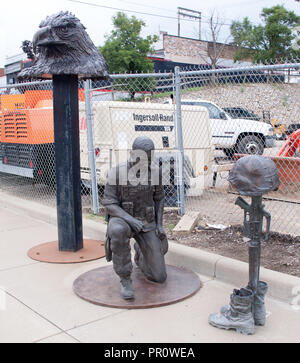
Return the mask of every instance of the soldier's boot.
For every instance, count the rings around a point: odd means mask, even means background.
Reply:
[[[266,282],[260,281],[259,280],[256,294],[254,296],[252,308],[253,318],[254,316],[254,321],[256,326],[264,326],[266,321],[266,312],[264,300],[268,289],[268,286]],[[221,308],[220,313],[223,314],[227,311],[230,310],[230,305],[225,305]],[[251,287],[247,286],[247,290],[251,291]]]
[[[130,277],[125,277],[127,278],[121,278],[120,282],[121,286],[121,293],[122,297],[126,300],[129,300],[134,299],[134,295],[132,285],[132,281]]]
[[[253,313],[255,324],[255,325],[260,326],[264,326],[266,322],[266,315],[265,300],[265,296],[267,292],[268,288],[268,286],[266,282],[260,281],[258,282],[257,291],[255,295],[254,294],[253,309]]]
[[[229,310],[230,312],[230,305],[228,304],[226,304],[222,306],[220,310],[221,315],[222,314],[226,314]],[[251,294],[252,290],[249,286],[249,284],[247,287],[243,288],[243,290],[248,290]],[[253,313],[253,303],[252,305],[252,315]]]
[[[230,302],[229,309],[223,309],[222,313],[211,314],[209,317],[209,323],[213,326],[219,328],[228,330],[233,329],[240,333],[247,335],[254,334],[254,320],[252,312],[253,292],[243,288],[239,290],[234,290],[230,298]]]

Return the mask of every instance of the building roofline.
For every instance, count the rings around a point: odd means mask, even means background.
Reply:
[[[161,35],[163,35],[164,38],[164,36],[168,36],[180,39],[184,39],[196,41],[200,41],[201,42],[210,44],[214,42],[213,41],[209,41],[200,39],[200,40],[195,38],[185,37],[180,36],[176,35],[168,34],[169,33],[165,33]],[[235,45],[227,43],[216,42],[216,44],[228,46],[232,47],[236,47]]]

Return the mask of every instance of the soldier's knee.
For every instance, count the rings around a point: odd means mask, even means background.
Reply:
[[[157,271],[153,273],[152,272],[153,281],[157,282],[158,283],[163,283],[165,282],[167,278],[167,274],[165,270],[160,270],[162,271]]]
[[[117,223],[110,226],[109,231],[109,237],[113,240],[123,239],[128,237],[129,235],[129,228],[127,225],[119,223]]]

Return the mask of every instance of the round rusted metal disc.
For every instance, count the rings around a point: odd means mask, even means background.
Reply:
[[[85,273],[78,277],[73,284],[73,290],[80,298],[97,305],[116,308],[135,309],[140,309],[158,307],[175,303],[183,300],[193,295],[201,288],[201,284],[200,280],[196,274],[190,271],[172,266],[167,266],[167,280],[162,284],[152,282],[146,279],[142,272],[138,268],[134,268],[131,276],[133,285],[135,299],[131,300],[124,300],[121,295],[120,290],[120,282],[119,278],[113,269],[112,265],[103,267],[98,268]]]
[[[83,240],[83,248],[76,252],[63,251],[59,251],[58,241],[50,242],[39,245],[34,247],[28,251],[28,256],[33,259],[42,262],[62,264],[74,263],[78,263],[90,261],[94,260],[99,259],[105,256],[104,242],[88,239]]]

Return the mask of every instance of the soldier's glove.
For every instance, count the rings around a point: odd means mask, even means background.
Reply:
[[[142,231],[143,227],[143,222],[142,222],[139,220],[135,218],[132,218],[130,221],[130,225],[132,229],[136,234]]]
[[[161,225],[158,225],[156,231],[156,233],[158,237],[161,241],[161,250],[163,255],[165,255],[167,253],[168,249],[168,241],[166,233],[164,229]]]
[[[162,239],[166,238],[166,233],[163,227],[164,226],[158,225],[157,224],[156,233],[156,234],[160,240],[164,240]]]

